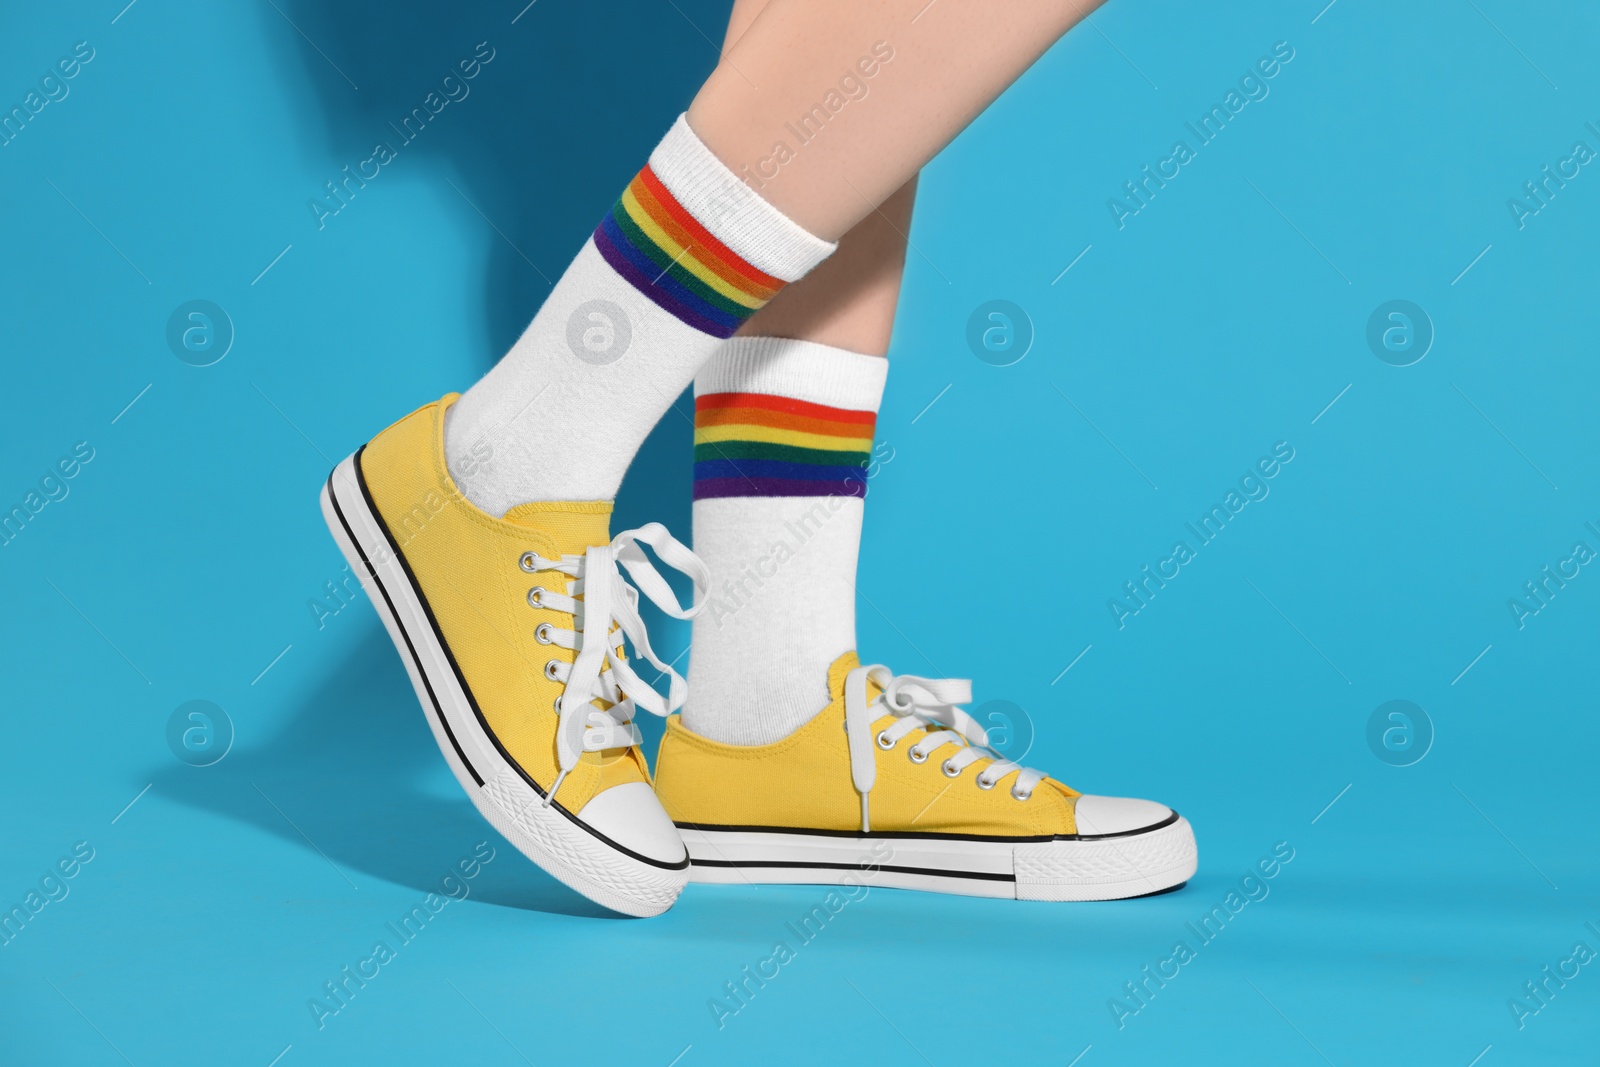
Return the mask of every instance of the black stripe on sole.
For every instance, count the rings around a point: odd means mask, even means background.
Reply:
[[[863,872],[884,871],[909,874],[1007,882],[1015,882],[1015,875],[991,872],[956,871],[921,867],[878,864],[865,865],[858,863],[811,861],[743,860],[738,861],[693,859],[694,866],[738,869],[743,868],[777,868],[833,870],[850,870]]]
[[[345,515],[333,483],[333,473],[329,474],[327,489],[334,511],[350,542],[354,547],[373,582],[378,588],[390,613],[402,635],[418,676],[422,678],[436,718],[461,762],[479,787],[483,786],[484,780],[467,757],[446,718],[427,672],[422,665],[419,655],[388,591],[375,569]]]
[[[709,833],[764,833],[802,835],[868,841],[879,839],[967,841],[1009,844],[1044,843],[1055,841],[1079,841],[1088,842],[1129,837],[1151,832],[1174,824],[1181,818],[1177,812],[1170,811],[1169,816],[1158,822],[1133,830],[1106,834],[1084,835],[1075,834],[1010,836],[914,831],[851,831],[755,825],[711,824],[684,822],[674,822],[680,830],[694,830]]]

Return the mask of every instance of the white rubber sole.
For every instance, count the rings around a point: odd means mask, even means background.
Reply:
[[[321,491],[321,510],[331,533],[377,610],[407,670],[442,755],[479,812],[523,854],[566,885],[606,908],[639,918],[660,914],[675,902],[688,878],[688,860],[669,866],[645,858],[605,838],[556,803],[546,805],[543,795],[505,754],[489,732],[400,552],[371,503],[359,476],[359,452],[338,464]]]
[[[833,884],[879,886],[976,896],[1047,901],[1113,900],[1158,893],[1184,884],[1197,869],[1197,850],[1190,823],[1174,813],[1168,821],[1133,833],[1073,839],[1009,840],[960,835],[811,833],[753,828],[721,829],[679,825],[692,862],[690,881],[707,883]]]

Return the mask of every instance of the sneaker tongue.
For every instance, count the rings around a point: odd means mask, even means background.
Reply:
[[[834,701],[842,700],[846,676],[854,669],[861,665],[856,651],[852,650],[839,656],[829,668],[828,686],[830,699]],[[875,695],[876,685],[869,683],[869,700]]]
[[[559,554],[581,555],[588,547],[607,544],[610,540],[609,523],[613,505],[608,501],[588,502],[531,502],[513,507],[503,517],[506,522],[538,531],[551,539]]]
[[[828,689],[828,696],[831,702],[839,703],[843,701],[846,678],[851,671],[861,666],[857,652],[853,650],[840,655],[829,668]],[[866,697],[869,703],[877,698],[883,691],[881,687],[869,677],[866,688]]]

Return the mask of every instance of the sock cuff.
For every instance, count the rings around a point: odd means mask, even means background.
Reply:
[[[699,501],[731,497],[864,497],[872,471],[872,438],[887,371],[887,360],[807,341],[766,337],[739,337],[730,340],[701,368],[695,384],[694,500]]]
[[[755,268],[786,283],[798,280],[834,251],[838,245],[815,236],[766,201],[714,155],[688,125],[686,114],[681,114],[650,156],[649,168],[683,208],[714,237]]]
[[[698,371],[694,384],[696,400],[715,394],[742,393],[775,396],[853,412],[878,412],[888,373],[888,360],[810,341],[771,337],[739,336],[728,339]]]

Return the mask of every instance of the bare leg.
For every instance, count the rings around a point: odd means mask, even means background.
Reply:
[[[689,108],[688,122],[712,152],[783,213],[817,236],[836,241],[913,178],[919,169],[1096,4],[1094,0],[1043,0],[997,6],[980,0],[772,0],[724,56]]]
[[[498,517],[521,503],[610,499],[649,428],[724,338],[792,282],[800,282],[846,235],[848,254],[748,328],[861,354],[885,351],[904,251],[900,244],[912,191],[880,214],[880,206],[914,179],[920,167],[1073,24],[1094,0],[1019,0],[999,17],[985,0],[772,0],[754,17],[652,158],[582,250],[510,353],[450,409],[446,434],[446,466],[475,506]],[[631,338],[650,349],[649,360],[625,360]],[[715,242],[694,236],[709,223]],[[528,417],[537,402],[543,417]]]
[[[780,337],[812,341],[866,354],[885,355],[889,344],[901,283],[916,182],[915,175],[876,210],[865,217],[840,239],[838,250],[803,279],[787,287],[739,330],[739,335]],[[769,0],[735,0],[724,47],[731,50],[768,4]]]

